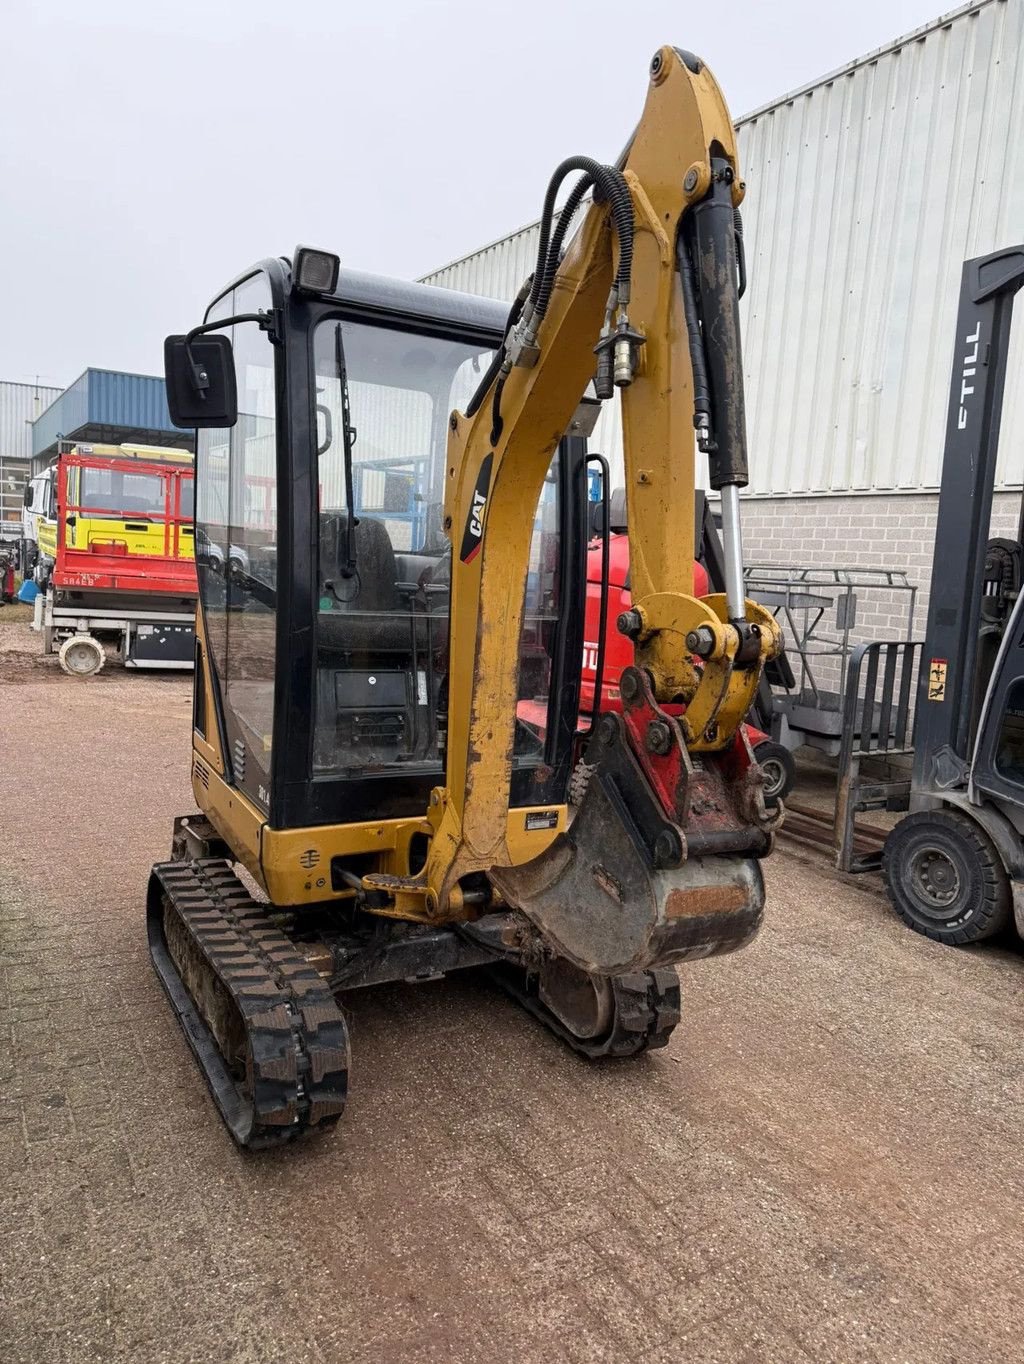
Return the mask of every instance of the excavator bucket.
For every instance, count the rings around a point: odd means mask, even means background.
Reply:
[[[630,745],[621,717],[606,714],[586,756],[596,760],[581,805],[568,831],[558,837],[542,855],[520,866],[493,868],[489,877],[506,902],[529,918],[556,952],[590,975],[613,976],[736,950],[753,939],[761,923],[765,892],[758,858],[771,846],[770,816],[754,821],[735,805],[735,786],[709,757],[690,776],[689,820],[686,829],[667,815]]]

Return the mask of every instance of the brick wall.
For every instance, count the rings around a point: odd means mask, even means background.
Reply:
[[[938,493],[855,495],[743,500],[742,511],[745,562],[828,567],[881,567],[904,570],[918,589],[913,635],[922,639],[926,623],[938,500]],[[906,637],[906,595],[892,591],[858,591],[856,626],[852,634],[854,641]],[[991,535],[1016,536],[1021,499],[1020,493],[999,493],[994,496]],[[832,685],[832,670],[827,661],[821,665],[824,685]]]

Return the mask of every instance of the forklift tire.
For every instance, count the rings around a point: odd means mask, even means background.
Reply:
[[[763,792],[766,805],[770,808],[777,806],[778,802],[787,798],[795,782],[796,776],[795,762],[791,752],[781,744],[766,739],[755,746],[753,750],[755,760],[764,772],[764,783]]]
[[[93,637],[85,634],[72,636],[63,643],[59,651],[59,660],[62,670],[69,675],[83,677],[95,675],[102,669],[105,661],[105,653],[102,645]]]
[[[996,846],[974,820],[959,811],[944,809],[912,813],[901,820],[887,837],[882,853],[882,870],[888,896],[898,915],[913,929],[945,945],[962,945],[982,940],[999,932],[1010,921],[1011,903],[1009,880]]]

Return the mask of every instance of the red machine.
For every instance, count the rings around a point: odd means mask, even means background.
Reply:
[[[611,531],[609,538],[608,602],[605,635],[605,654],[600,703],[601,711],[622,711],[618,685],[622,670],[633,664],[633,645],[617,630],[618,615],[632,607],[629,583],[629,542],[626,533]],[[600,632],[602,565],[602,538],[591,540],[588,551],[584,654],[581,687],[581,718],[593,713]],[[748,723],[745,727],[747,736],[765,773],[765,797],[772,802],[787,796],[795,778],[795,765],[791,754],[762,730]],[[708,575],[702,564],[694,562],[694,595],[701,597],[710,591]]]

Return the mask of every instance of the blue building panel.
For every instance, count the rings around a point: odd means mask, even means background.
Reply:
[[[88,421],[88,370],[54,400],[32,423],[32,456],[37,455],[55,444],[58,438],[67,432],[85,426]]]
[[[175,430],[168,413],[164,378],[99,370],[88,370],[88,399],[89,421],[109,425],[152,430]]]
[[[171,421],[167,406],[165,384],[162,377],[132,374],[89,368],[32,423],[32,455],[36,456],[50,450],[60,438],[73,438],[90,428],[101,427],[121,428],[127,431],[179,433]]]

